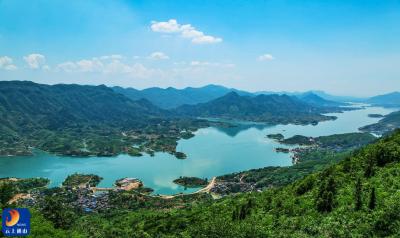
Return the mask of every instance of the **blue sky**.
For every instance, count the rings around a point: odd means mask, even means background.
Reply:
[[[182,1],[140,1],[116,0],[112,1],[48,0],[0,0],[0,80],[29,80],[47,84],[66,83],[119,85],[119,86],[142,88],[154,86],[167,87],[201,86],[212,83],[253,91],[263,90],[278,91],[301,91],[316,89],[340,95],[370,96],[400,89],[400,0],[371,1],[331,0],[319,1],[307,0],[221,1]]]

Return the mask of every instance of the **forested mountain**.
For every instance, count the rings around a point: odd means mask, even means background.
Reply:
[[[58,85],[51,86],[21,81],[4,81],[0,83],[0,118],[4,125],[16,130],[29,127],[33,127],[53,129],[76,125],[82,123],[91,123],[89,124],[104,123],[110,125],[124,126],[157,116],[166,116],[167,112],[157,108],[147,101],[143,99],[142,100],[134,101],[104,86]]]
[[[282,91],[278,92],[270,91],[260,91],[253,93],[256,95],[264,94],[268,95],[273,94],[281,94],[279,95],[285,94],[291,96],[303,97],[309,94],[314,94],[326,100],[340,103],[355,102],[362,102],[366,100],[363,98],[354,97],[350,96],[340,96],[329,94],[323,91],[317,90],[310,90],[312,91],[300,92],[296,92]]]
[[[131,88],[113,87],[113,90],[126,96],[134,100],[144,98],[148,100],[158,107],[166,109],[171,109],[185,104],[194,105],[194,104],[207,102],[222,96],[228,93],[233,91],[238,93],[242,95],[250,95],[252,94],[247,92],[216,85],[208,85],[203,87],[197,88],[189,87],[182,89],[178,89],[170,87],[165,89],[161,88],[155,87],[139,90]]]
[[[126,146],[119,137],[123,129],[143,128],[151,123],[153,119],[162,117],[167,118],[170,114],[166,111],[159,109],[144,99],[134,101],[120,94],[105,86],[57,85],[52,86],[23,81],[2,81],[0,85],[0,155],[30,154],[29,146],[33,146],[50,151],[65,154],[79,154],[84,151],[89,152],[85,147],[90,148],[97,153],[101,153],[105,151],[119,151],[123,146],[113,147],[117,144]]]
[[[375,96],[376,97],[372,97],[366,100],[366,102],[375,105],[389,107],[400,107],[400,92],[394,92],[386,94]]]
[[[286,123],[291,123],[302,124],[315,123],[319,121],[334,119],[335,118],[322,115],[319,113],[327,112],[329,109],[313,106],[302,101],[296,98],[285,95],[259,95],[254,97],[246,96],[241,96],[235,92],[231,92],[222,97],[216,99],[209,102],[195,105],[185,105],[176,109],[176,112],[180,115],[199,117],[224,118],[229,119],[247,120],[251,121],[273,123],[271,124]]]

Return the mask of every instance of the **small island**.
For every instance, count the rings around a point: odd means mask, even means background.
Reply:
[[[63,186],[68,187],[76,188],[76,187],[80,188],[91,187],[96,187],[100,182],[103,178],[97,175],[91,174],[82,174],[74,173],[76,174],[69,175],[62,184]]]
[[[270,139],[274,139],[275,140],[280,141],[284,139],[284,136],[282,134],[278,133],[276,134],[268,134],[266,137]]]
[[[186,159],[187,157],[187,155],[185,153],[181,152],[175,152],[174,154],[177,159]]]
[[[368,114],[368,117],[373,118],[382,118],[385,117],[381,114]]]
[[[275,151],[279,153],[289,153],[290,151],[290,149],[278,147],[279,148],[275,148]]]
[[[208,184],[208,180],[207,178],[203,179],[195,177],[182,177],[182,176],[172,182],[174,182],[174,183],[185,187],[186,188],[192,188],[203,187],[207,185]]]

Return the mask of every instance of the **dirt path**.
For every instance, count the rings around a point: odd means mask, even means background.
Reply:
[[[164,199],[170,199],[174,198],[178,196],[182,196],[194,194],[201,193],[209,193],[211,189],[215,186],[216,181],[216,177],[213,177],[211,181],[207,186],[192,193],[185,194],[169,195],[160,195],[158,196]]]
[[[197,191],[192,193],[193,194],[205,192],[207,193],[211,191],[210,190],[215,186],[216,181],[216,177],[213,177],[210,183],[205,187]]]
[[[11,204],[16,202],[20,199],[24,199],[32,197],[31,196],[30,194],[20,193],[18,194],[17,194],[12,198],[8,201],[8,204]]]

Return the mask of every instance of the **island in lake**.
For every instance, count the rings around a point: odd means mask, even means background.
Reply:
[[[278,133],[276,134],[268,134],[266,137],[270,139],[274,139],[275,140],[280,141],[284,139],[284,136],[282,134]]]
[[[189,188],[194,188],[206,186],[208,184],[208,180],[207,178],[203,179],[195,177],[188,177],[182,176],[172,182],[175,182],[173,183]]]
[[[368,117],[373,118],[382,118],[385,116],[381,114],[368,114]]]

